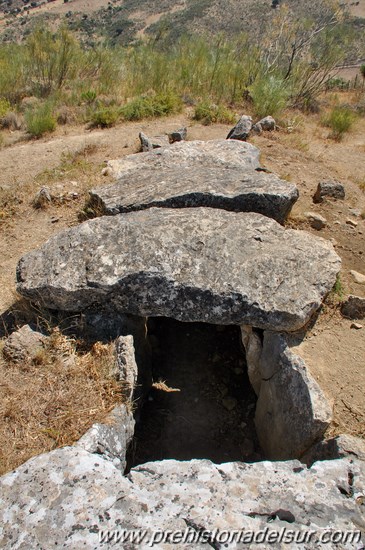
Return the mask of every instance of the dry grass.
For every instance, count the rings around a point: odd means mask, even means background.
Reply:
[[[113,346],[97,343],[86,353],[78,353],[75,341],[63,335],[58,328],[51,334],[47,347],[35,356],[31,363],[13,364],[0,359],[0,475],[18,466],[33,456],[49,451],[57,447],[72,444],[82,436],[93,423],[100,421],[121,401],[121,387],[113,376],[114,356]]]
[[[152,383],[152,387],[155,389],[169,393],[172,392],[180,392],[181,390],[177,388],[173,388],[169,387],[166,383],[166,381],[160,381]]]

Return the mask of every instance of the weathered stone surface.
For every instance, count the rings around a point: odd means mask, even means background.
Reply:
[[[117,179],[124,175],[126,170],[138,168],[156,167],[160,168],[165,167],[174,167],[183,165],[196,166],[215,167],[225,165],[230,165],[239,166],[246,170],[254,170],[260,167],[259,161],[260,151],[253,145],[235,140],[212,140],[208,141],[195,141],[175,143],[167,147],[162,148],[143,154],[138,153],[115,160],[110,160],[107,165],[107,173]]]
[[[140,131],[139,137],[141,144],[141,152],[148,152],[158,148],[169,146],[169,139],[167,135],[157,136],[150,138]]]
[[[102,455],[104,459],[111,461],[115,467],[123,471],[125,470],[126,462],[126,452],[134,434],[134,427],[135,423],[131,409],[131,403],[127,405],[123,404],[115,408],[109,416],[107,423],[96,423],[80,438],[76,445],[76,447],[98,455]]]
[[[33,200],[33,204],[34,208],[43,208],[50,204],[52,202],[52,198],[48,187],[42,187],[37,193],[34,198]]]
[[[123,394],[128,401],[132,401],[135,388],[137,383],[138,373],[138,367],[135,358],[135,354],[133,336],[128,335],[126,336],[121,336],[115,341],[116,352],[117,379],[121,382],[123,389]]]
[[[324,197],[330,197],[338,199],[345,199],[345,188],[341,183],[337,182],[319,182],[315,195],[313,197],[313,202],[318,203],[322,202]]]
[[[45,335],[31,329],[30,325],[25,325],[10,335],[5,342],[3,350],[3,354],[5,358],[14,362],[19,362],[31,360],[37,356],[37,354],[43,350],[47,339]]]
[[[307,465],[311,465],[315,462],[321,460],[331,460],[346,457],[353,458],[355,457],[365,462],[365,440],[348,434],[342,434],[337,437],[318,442],[306,453],[301,457],[301,461]]]
[[[172,144],[173,143],[182,141],[186,140],[187,136],[187,130],[186,126],[168,134],[168,138],[170,143]]]
[[[141,145],[141,152],[145,152],[152,151],[153,149],[153,145],[151,141],[148,137],[148,136],[143,133],[143,132],[139,132],[139,137]]]
[[[276,123],[275,119],[271,116],[267,116],[260,120],[255,124],[259,124],[264,131],[274,131],[276,128]]]
[[[299,195],[297,188],[294,184],[281,180],[275,174],[253,171],[243,172],[241,167],[228,167],[224,165],[211,168],[203,166],[149,167],[135,169],[120,177],[117,183],[95,189],[90,192],[91,203],[104,213],[113,215],[119,213],[142,210],[153,207],[183,208],[204,206],[238,212],[256,212],[273,218],[280,222],[284,221]]]
[[[309,211],[304,213],[304,215],[308,220],[311,226],[312,227],[317,230],[321,230],[322,229],[326,226],[327,222],[326,218],[314,212]]]
[[[348,318],[353,319],[365,319],[365,298],[353,295],[349,295],[346,301],[341,304],[341,311],[342,315]]]
[[[308,371],[303,360],[289,349],[284,335],[272,332],[264,331],[263,348],[260,358],[260,370],[262,378],[255,416],[256,429],[261,446],[268,458],[276,460],[300,457],[309,447],[323,435],[332,419],[332,413],[331,408],[320,388]]]
[[[21,294],[50,308],[61,310],[79,311],[91,306],[108,303],[118,311],[143,316],[165,316],[184,321],[198,321],[219,324],[244,324],[276,330],[296,330],[306,323],[332,287],[340,267],[340,260],[329,242],[299,231],[285,229],[274,221],[258,214],[248,213],[229,213],[221,210],[200,208],[180,209],[153,209],[112,217],[104,217],[91,220],[53,237],[39,249],[24,256],[19,262],[17,272],[18,290]]]
[[[343,550],[361,548],[364,542],[360,531],[364,523],[365,466],[363,462],[345,459],[316,463],[309,471],[297,461],[247,464],[243,463],[227,463],[216,465],[206,460],[153,462],[137,467],[126,477],[109,462],[98,456],[76,448],[64,448],[32,459],[16,470],[0,479],[0,546],[5,550],[39,548],[45,549],[65,548],[93,550],[99,547],[141,549],[151,547],[151,535],[161,537],[161,531],[177,530],[193,534],[202,528],[210,532],[238,530],[247,537],[243,541],[227,543],[216,534],[208,547],[244,550],[253,541],[251,532],[280,532],[284,528],[300,533],[311,532],[305,543],[292,541],[285,545],[295,550],[328,549],[339,548],[338,544],[321,544],[318,539],[324,531],[354,530],[358,534],[354,540],[340,545]],[[129,531],[134,529],[146,529],[145,541],[131,543],[114,537],[107,542],[101,538],[101,531],[112,530]],[[208,546],[202,542],[174,544],[172,540],[163,542],[159,537],[153,547],[164,549],[175,548],[202,549]],[[265,543],[262,538],[258,546],[264,550],[278,550],[284,547],[277,539]]]
[[[228,134],[226,139],[229,140],[229,139],[234,140],[246,141],[251,131],[253,125],[252,118],[244,114],[239,120],[235,126],[231,130]]]
[[[361,273],[354,270],[351,270],[350,273],[353,278],[354,281],[358,284],[365,284],[365,275]]]
[[[258,333],[251,327],[246,325],[242,325],[241,328],[242,342],[244,346],[245,350],[248,374],[250,382],[257,396],[259,395],[260,391],[262,377],[260,367],[260,360],[262,352],[262,342]]]

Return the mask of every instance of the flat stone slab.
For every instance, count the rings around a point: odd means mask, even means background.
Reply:
[[[357,550],[363,547],[365,472],[364,462],[346,459],[318,462],[309,470],[298,461],[214,464],[207,460],[150,462],[133,469],[126,477],[108,461],[99,456],[80,449],[66,447],[34,458],[0,479],[0,547],[5,550],[62,548],[94,550],[98,548],[159,549],[182,548],[202,550],[206,548],[241,550],[251,547],[266,550],[279,550],[287,547],[294,550],[336,548]],[[227,532],[237,532],[235,539],[227,540]],[[130,537],[139,535],[141,539],[132,541]],[[341,531],[347,538],[341,540]],[[204,531],[205,538],[197,536]]]
[[[210,140],[208,141],[198,141],[180,142],[148,152],[134,154],[115,160],[108,161],[107,166],[107,172],[116,179],[122,176],[126,170],[130,170],[136,168],[156,167],[160,168],[165,167],[175,167],[179,165],[183,165],[213,167],[224,165],[240,166],[246,170],[254,170],[260,167],[259,159],[260,155],[260,150],[251,144],[232,140]]]
[[[204,206],[238,212],[257,212],[283,223],[299,195],[297,187],[291,183],[281,180],[273,174],[251,170],[246,171],[240,166],[230,166],[226,164],[210,167],[195,163],[192,165],[160,166],[148,166],[126,171],[115,184],[94,189],[90,193],[91,201],[102,213],[111,215],[155,207],[183,208]]]
[[[24,296],[49,308],[70,311],[81,311],[88,307],[109,304],[113,310],[143,316],[164,316],[183,321],[222,324],[245,324],[266,329],[290,331],[297,330],[307,323],[333,285],[340,267],[340,259],[329,242],[300,231],[285,229],[275,221],[255,213],[234,213],[208,208],[171,209],[153,208],[143,211],[91,220],[53,237],[39,249],[24,256],[20,261],[17,269],[18,291]]]

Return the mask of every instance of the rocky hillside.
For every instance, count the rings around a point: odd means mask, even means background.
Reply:
[[[234,34],[243,32],[255,35],[264,29],[266,24],[271,21],[283,0],[247,0],[243,1],[233,0],[160,0],[148,0],[144,2],[137,0],[54,0],[0,0],[0,35],[3,40],[13,40],[14,36],[20,38],[28,33],[35,25],[44,22],[54,27],[65,21],[72,29],[76,30],[87,40],[106,38],[113,43],[128,44],[137,40],[146,35],[174,40],[183,33],[202,33],[214,36],[218,33]],[[352,18],[352,23],[360,33],[364,26],[365,8],[365,0],[341,4]],[[298,1],[288,0],[284,2],[300,17],[315,16],[315,12],[323,10],[323,2],[315,6],[303,0]]]

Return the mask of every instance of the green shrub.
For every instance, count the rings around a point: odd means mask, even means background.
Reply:
[[[347,107],[341,106],[333,108],[331,112],[327,116],[322,119],[322,124],[332,130],[329,137],[336,140],[336,141],[340,141],[343,137],[344,133],[348,132],[352,126],[356,118],[353,112]]]
[[[25,113],[26,128],[28,133],[33,137],[39,138],[46,133],[52,132],[55,130],[57,123],[52,111],[52,105],[48,103],[44,103],[28,109]]]
[[[11,106],[9,101],[8,100],[4,98],[0,98],[0,118],[4,116],[9,111]]]
[[[141,96],[129,102],[121,108],[121,114],[124,119],[130,121],[164,116],[181,111],[182,107],[182,101],[178,96],[172,93],[160,93],[153,96]]]
[[[117,121],[120,115],[119,111],[116,107],[110,106],[105,106],[97,108],[91,112],[88,118],[91,127],[96,127],[105,128],[113,126]]]
[[[194,112],[193,119],[200,121],[205,125],[209,125],[213,123],[234,123],[236,118],[234,113],[222,105],[211,104],[207,101],[203,101],[196,105]]]
[[[264,75],[256,79],[252,86],[249,87],[249,91],[253,102],[255,113],[258,118],[262,118],[269,115],[274,116],[281,112],[287,105],[290,93],[288,86],[288,83],[273,75],[272,76]]]
[[[91,89],[81,93],[81,100],[86,103],[89,104],[90,104],[94,103],[97,97],[97,94],[95,90]]]

